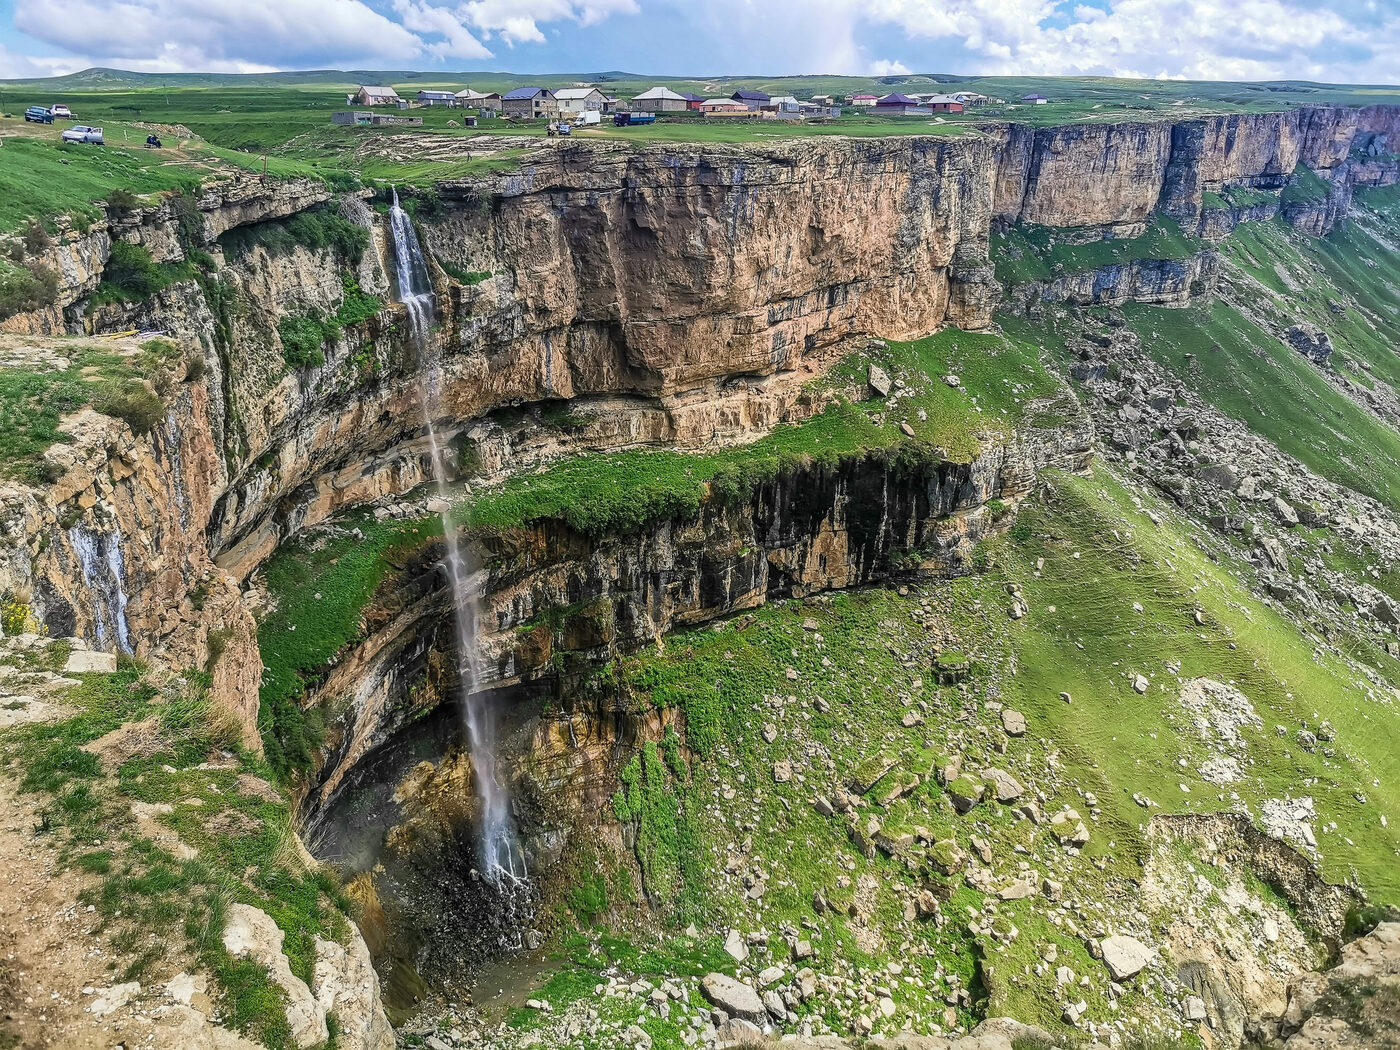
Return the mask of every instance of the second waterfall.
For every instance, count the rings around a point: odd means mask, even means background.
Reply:
[[[516,898],[525,893],[527,874],[524,855],[518,840],[506,790],[497,778],[494,721],[485,697],[475,688],[479,680],[476,638],[477,599],[482,574],[472,566],[453,519],[449,487],[450,472],[446,448],[437,427],[442,389],[441,363],[429,337],[436,303],[427,265],[411,217],[404,211],[394,190],[390,214],[397,283],[419,357],[420,400],[429,442],[434,480],[444,506],[445,569],[453,600],[458,669],[463,695],[464,719],[480,806],[479,846],[482,872],[486,880]]]

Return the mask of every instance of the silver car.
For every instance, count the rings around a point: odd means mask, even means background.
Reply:
[[[93,127],[82,125],[76,125],[61,132],[62,141],[69,142],[95,144],[100,145],[104,144],[103,131],[102,127]]]

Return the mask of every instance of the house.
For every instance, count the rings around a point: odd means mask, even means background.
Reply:
[[[552,92],[542,87],[531,86],[514,89],[502,96],[502,111],[504,116],[526,118],[556,118],[559,113],[559,106]]]
[[[687,102],[687,111],[699,112],[703,103],[705,100],[703,96],[691,93],[681,93],[681,97]]]
[[[332,113],[332,123],[341,126],[369,125],[372,121],[372,114],[367,111],[338,111]]]
[[[420,90],[417,94],[417,100],[420,105],[455,107],[458,103],[454,92],[433,90]]]
[[[766,110],[771,110],[785,114],[797,114],[800,110],[800,103],[793,95],[772,97],[762,108]]]
[[[833,107],[836,103],[835,97],[828,94],[813,95],[809,101],[814,105],[827,108]]]
[[[405,103],[394,88],[381,86],[361,86],[350,100],[354,105],[362,106],[399,105]]]
[[[932,95],[925,102],[929,109],[935,112],[943,112],[962,113],[966,106],[956,96],[948,95]]]
[[[683,112],[689,108],[686,97],[663,86],[656,86],[634,97],[632,101],[634,109],[653,113],[672,112]]]
[[[874,108],[877,113],[884,115],[931,115],[931,109],[910,96],[898,93],[892,93],[878,99]]]
[[[700,108],[702,113],[707,117],[747,117],[754,112],[745,103],[729,98],[714,98],[703,101]]]
[[[770,96],[763,92],[739,90],[730,95],[731,100],[742,103],[748,110],[757,110],[770,102]]]
[[[872,107],[878,102],[878,96],[868,93],[855,93],[850,96],[849,101],[851,106],[856,107]]]
[[[1028,94],[1021,97],[1020,102],[1037,105],[1045,104],[1049,101],[1046,96],[1039,94]]]
[[[483,93],[469,88],[456,93],[456,98],[459,106],[478,109],[482,116],[494,116],[499,115],[501,108],[501,95],[495,92]]]
[[[568,116],[588,112],[602,113],[607,98],[602,91],[593,87],[559,89],[553,92],[558,105],[558,111],[561,116]]]

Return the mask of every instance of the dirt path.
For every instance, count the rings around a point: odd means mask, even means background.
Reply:
[[[94,918],[78,900],[80,892],[95,881],[59,867],[54,849],[33,832],[39,820],[40,801],[35,797],[17,795],[12,779],[0,775],[0,1003],[4,1011],[0,1029],[0,1044],[26,1048],[64,1047],[74,1050],[111,1047],[133,1034],[131,1019],[118,1011],[105,1021],[86,1012],[95,995],[82,993],[85,988],[103,990],[113,983],[108,951],[101,938],[90,933]]]

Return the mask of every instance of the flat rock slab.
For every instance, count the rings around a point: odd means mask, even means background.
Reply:
[[[114,654],[87,650],[79,650],[71,652],[64,667],[64,674],[85,673],[114,673],[117,669],[117,659]]]
[[[735,979],[719,973],[710,973],[701,980],[701,990],[707,1000],[730,1015],[757,1024],[765,1023],[767,1016],[767,1010],[758,992],[751,986]]]
[[[1120,981],[1130,978],[1154,961],[1157,955],[1155,951],[1134,938],[1126,935],[1114,935],[1102,940],[1101,947],[1104,961],[1115,981]]]

